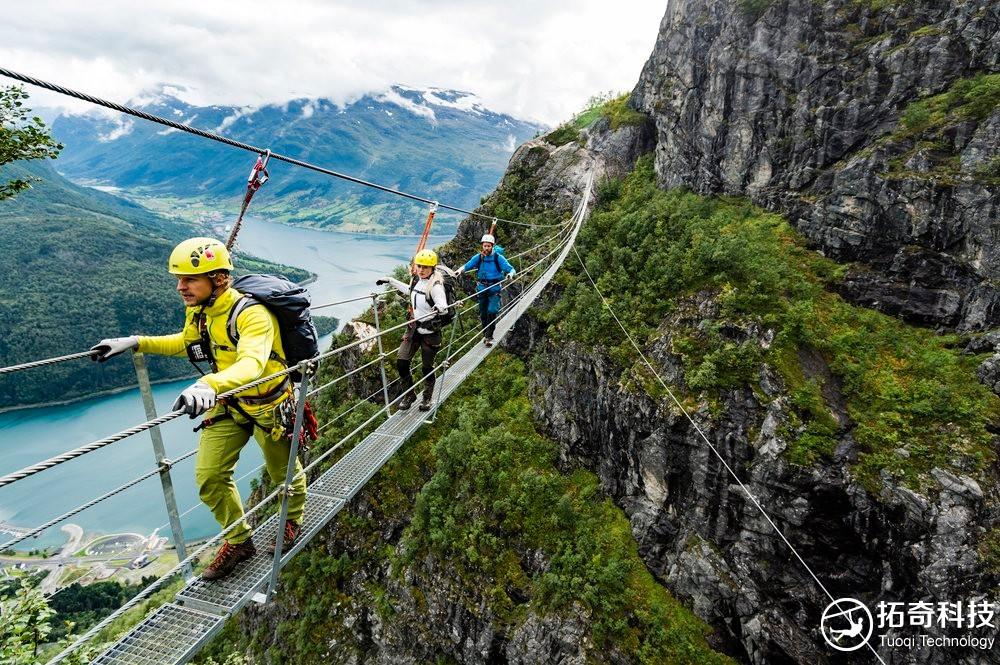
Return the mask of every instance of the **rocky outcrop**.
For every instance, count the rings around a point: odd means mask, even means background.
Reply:
[[[949,91],[956,82],[979,74],[1000,72],[1000,8],[992,0],[881,2],[850,0],[669,0],[654,50],[633,93],[632,105],[650,114],[656,125],[656,169],[662,186],[687,186],[698,192],[746,195],[759,204],[783,212],[816,247],[832,258],[863,264],[845,281],[842,291],[852,299],[923,324],[982,330],[1000,324],[1000,252],[994,227],[1000,210],[1000,182],[993,173],[1000,151],[1000,113],[993,91],[974,114],[960,114],[921,131],[901,132],[900,115],[914,101]]]
[[[538,320],[528,319],[519,324],[508,348],[525,355],[537,354],[532,381],[536,416],[546,433],[561,444],[561,462],[567,469],[582,465],[599,475],[603,488],[628,515],[639,549],[650,570],[676,595],[716,628],[718,648],[754,664],[876,662],[862,651],[841,657],[822,642],[818,620],[829,599],[755,504],[760,505],[834,597],[854,596],[874,606],[879,601],[956,602],[991,596],[998,580],[982,569],[976,549],[987,528],[998,520],[977,482],[939,469],[932,473],[942,489],[934,496],[918,494],[884,475],[879,494],[873,495],[853,480],[848,466],[856,460],[856,444],[844,434],[833,458],[807,467],[790,464],[785,457],[789,401],[779,378],[765,365],[760,380],[763,395],[748,389],[726,391],[716,409],[701,406],[688,418],[665,399],[656,400],[626,387],[621,368],[593,349],[552,345]],[[917,648],[913,650],[881,648],[885,663],[1000,663],[999,653],[974,649]],[[666,380],[677,389],[685,386],[681,360],[671,353],[671,330],[681,327],[679,321],[665,320],[650,351]],[[714,307],[707,293],[700,295],[694,309],[710,313]],[[769,343],[765,332],[745,331],[761,345]],[[741,477],[742,487],[724,467],[723,461]],[[977,635],[998,637],[995,629]],[[897,629],[892,636],[912,634]]]

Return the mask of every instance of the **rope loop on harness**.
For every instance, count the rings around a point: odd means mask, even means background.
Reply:
[[[249,174],[247,182],[247,188],[238,218],[234,224],[226,243],[227,249],[232,249],[234,245],[246,212],[254,195],[269,179],[269,173],[267,169],[267,165],[271,156],[271,149],[267,149],[262,153],[257,155],[257,159]]]
[[[439,206],[438,201],[432,201],[429,205],[428,213],[421,236],[414,253],[414,256],[426,248],[427,241],[429,237],[433,221]],[[411,274],[416,275],[416,265],[411,262]]]

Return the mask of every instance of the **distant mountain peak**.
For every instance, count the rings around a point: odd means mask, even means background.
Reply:
[[[394,104],[416,115],[426,117],[432,122],[436,122],[436,115],[434,107],[445,108],[478,115],[485,115],[489,114],[502,115],[489,109],[480,97],[471,92],[433,87],[417,87],[400,84],[395,84],[383,93],[374,95],[377,101]]]

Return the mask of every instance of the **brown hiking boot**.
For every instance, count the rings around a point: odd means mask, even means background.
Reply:
[[[431,409],[432,403],[431,396],[425,394],[422,398],[421,402],[418,407],[418,411],[426,412]]]
[[[301,525],[293,520],[286,520],[285,525],[282,552],[286,554],[299,537],[301,533]],[[273,556],[276,550],[276,543],[277,537],[269,546],[268,551]]]
[[[411,390],[405,394],[398,404],[398,410],[408,410],[412,405],[416,399],[415,395]]]
[[[231,574],[238,564],[252,557],[257,553],[253,541],[249,539],[241,543],[233,545],[225,541],[213,561],[201,574],[202,580],[216,580],[224,578]]]

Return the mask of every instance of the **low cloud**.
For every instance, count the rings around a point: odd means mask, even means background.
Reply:
[[[419,3],[396,1],[333,3],[303,1],[281,4],[225,0],[207,3],[188,0],[154,4],[107,0],[96,4],[51,0],[37,0],[7,12],[0,27],[0,62],[6,67],[116,100],[131,99],[172,83],[181,99],[199,105],[259,106],[299,98],[328,98],[343,105],[367,93],[385,91],[393,84],[471,91],[486,108],[553,125],[577,112],[591,95],[602,91],[631,89],[654,43],[666,0],[637,0],[612,6],[603,0],[540,3],[523,0],[431,0]],[[87,105],[29,88],[35,104],[81,110]]]

